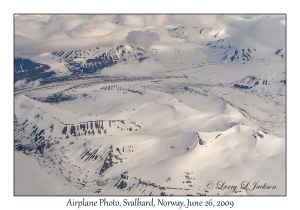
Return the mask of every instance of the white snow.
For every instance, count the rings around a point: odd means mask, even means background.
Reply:
[[[87,75],[77,80],[62,81],[15,91],[15,145],[16,149],[15,154],[15,195],[159,195],[163,194],[172,195],[285,195],[285,91],[286,81],[284,60],[273,52],[266,58],[267,53],[260,49],[253,50],[253,46],[233,46],[241,55],[242,49],[251,49],[251,62],[222,60],[224,55],[233,56],[235,52],[228,48],[234,45],[224,30],[217,30],[209,26],[186,27],[178,26],[156,31],[161,37],[144,54],[150,57],[139,63],[127,61],[105,68],[94,75]],[[95,46],[94,48],[66,50],[61,57],[47,52],[31,58],[37,62],[48,64],[60,77],[71,74],[64,63],[69,56],[82,63],[104,53],[121,58],[121,52],[112,48]],[[101,37],[114,32],[116,27],[123,27],[126,33],[134,28],[109,23],[101,33]],[[274,189],[252,189],[255,182],[277,187]],[[125,45],[128,55],[138,53],[137,48]],[[217,189],[223,182],[225,186],[238,186],[234,189]],[[249,182],[248,190],[240,189],[245,181]],[[215,184],[211,190],[206,184],[210,181]]]

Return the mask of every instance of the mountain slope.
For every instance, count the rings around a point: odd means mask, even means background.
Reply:
[[[212,97],[199,94],[189,87],[173,95],[131,86],[124,84],[119,86],[99,84],[91,87],[69,90],[74,94],[75,99],[63,101],[54,104],[36,101],[23,95],[16,96],[15,127],[15,149],[29,155],[35,155],[41,167],[56,180],[82,190],[83,194],[122,195],[190,195],[243,195],[250,194],[257,195],[284,194],[284,171],[281,167],[284,162],[284,139],[270,135],[265,131],[256,127],[239,111],[218,97]],[[235,190],[229,189],[224,190],[207,188],[206,183],[210,181],[217,183],[220,179],[220,173],[223,180],[240,186],[244,180],[258,180],[277,186],[276,190],[254,191],[239,188]],[[70,191],[63,191],[57,190],[58,194],[74,194]],[[54,192],[49,189],[49,195]]]
[[[14,82],[15,82],[22,79],[26,79],[30,81],[33,80],[48,78],[56,73],[52,71],[46,71],[50,69],[50,66],[32,61],[32,60],[24,58],[14,58]]]
[[[148,58],[144,56],[145,51],[142,48],[131,45],[121,45],[113,48],[103,53],[99,53],[101,52],[97,46],[95,49],[81,50],[66,51],[52,52],[55,57],[52,58],[57,60],[59,62],[63,62],[66,68],[73,74],[87,74],[94,73],[106,67],[108,67],[129,59],[134,59],[139,61]]]

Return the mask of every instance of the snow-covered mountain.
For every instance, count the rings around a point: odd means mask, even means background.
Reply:
[[[210,27],[202,27],[199,32],[201,34],[205,34],[214,32],[214,28]]]
[[[239,48],[232,45],[229,38],[224,38],[226,39],[221,39],[207,43],[207,45],[211,50],[210,54],[214,54],[219,57],[219,60],[223,60],[226,63],[235,62],[239,62],[244,63],[256,61],[263,61],[263,58],[260,58],[255,55],[255,52],[258,50],[253,47],[245,48]]]
[[[130,45],[121,45],[107,51],[107,52],[102,53],[98,46],[93,49],[83,50],[77,50],[52,52],[53,58],[58,62],[63,63],[66,68],[73,74],[87,74],[94,73],[106,67],[108,67],[129,59],[134,59],[140,61],[146,59],[144,49],[136,46]]]
[[[168,31],[171,37],[177,38],[184,39],[187,41],[188,41],[187,38],[185,34],[187,31],[187,29],[183,26],[179,26],[179,27],[171,29],[168,29]]]
[[[267,132],[255,126],[238,110],[219,98],[196,94],[189,88],[185,88],[180,92],[173,95],[124,85],[99,85],[92,88],[72,89],[73,99],[63,101],[57,104],[51,104],[37,101],[23,95],[15,96],[15,149],[29,155],[36,155],[41,166],[47,173],[59,180],[66,182],[79,189],[85,194],[150,195],[215,195],[219,193],[226,195],[245,195],[253,193],[246,189],[226,190],[220,192],[216,189],[209,189],[205,184],[208,180],[217,183],[219,178],[217,174],[222,174],[222,181],[241,183],[245,180],[257,179],[274,184],[276,180],[277,191],[271,190],[262,192],[258,191],[252,194],[280,194],[284,187],[284,173],[279,166],[273,167],[273,163],[284,160],[284,139],[271,135]],[[240,174],[239,178],[232,176],[237,170]],[[277,174],[269,178],[268,173]],[[253,167],[253,160],[257,165]]]
[[[91,47],[61,47],[57,50],[40,50],[25,57],[16,57],[14,61],[14,70],[15,80],[29,81],[39,80],[36,85],[16,85],[14,96],[14,137],[16,177],[15,191],[16,195],[159,195],[285,195],[285,131],[286,83],[285,64],[286,54],[284,46],[266,50],[255,43],[247,42],[237,42],[222,29],[207,25],[184,26],[184,24],[141,28],[130,26],[120,21],[109,21],[102,32],[94,31],[95,36],[115,36],[120,39],[108,44],[96,44]],[[226,180],[226,186],[238,186],[235,188],[219,188]],[[263,190],[258,188],[263,185],[270,186]],[[259,181],[257,190],[253,185]],[[213,187],[206,185],[213,182]],[[249,185],[244,185],[245,179]],[[39,177],[35,181],[32,177]]]
[[[274,57],[279,62],[285,62],[285,49],[274,49],[274,53],[262,54],[263,49],[249,45],[241,46],[234,44],[234,40],[227,36],[225,30],[217,30],[212,27],[191,27],[179,26],[174,28],[168,28],[161,38],[151,49],[146,49],[137,45],[137,46],[125,44],[115,46],[111,48],[96,46],[85,49],[59,50],[37,56],[29,57],[31,64],[21,66],[23,61],[29,62],[28,58],[15,58],[15,69],[16,79],[22,79],[33,76],[23,73],[19,73],[20,69],[27,72],[32,72],[34,68],[31,66],[36,66],[36,72],[49,69],[54,72],[56,77],[70,75],[93,74],[100,71],[104,68],[109,67],[129,59],[141,62],[145,59],[149,58],[154,60],[161,65],[166,66],[175,63],[184,63],[177,58],[186,57],[182,60],[189,61],[188,63],[211,63],[213,62],[222,64],[227,63],[241,63],[245,64],[256,63],[265,63],[270,62],[270,58]],[[52,76],[48,72],[46,76],[40,78],[46,78]]]
[[[139,47],[131,45],[121,45],[114,48],[112,48],[104,52],[99,49],[99,46],[92,49],[82,50],[69,50],[71,51],[64,50],[53,52],[50,54],[39,57],[33,59],[39,60],[39,62],[32,61],[31,59],[25,58],[15,58],[14,63],[15,77],[15,81],[22,79],[26,79],[35,80],[40,78],[44,79],[48,78],[53,75],[60,76],[60,71],[66,72],[73,75],[78,74],[92,74],[99,71],[104,68],[112,66],[118,63],[126,61],[129,59],[136,60],[140,62],[149,57],[145,56],[145,50]],[[50,71],[45,72],[45,71],[50,69]],[[64,76],[65,74],[61,75]]]
[[[269,72],[271,73],[266,73],[257,75],[247,76],[242,79],[237,81],[233,83],[233,87],[235,88],[242,89],[248,89],[252,91],[254,91],[263,95],[285,95],[286,85],[286,76],[285,72],[278,73],[274,72]]]

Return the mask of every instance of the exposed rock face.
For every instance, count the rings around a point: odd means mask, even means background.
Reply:
[[[137,131],[141,130],[141,126],[137,125],[135,122],[125,123],[125,120],[96,120],[98,121],[94,121],[82,122],[78,124],[66,124],[62,131],[62,134],[73,136],[90,135],[113,135],[120,132],[123,133],[127,133],[133,131]]]
[[[50,66],[48,66],[48,65],[35,62],[29,59],[23,58],[14,58],[14,82],[19,81],[17,80],[25,79],[25,78],[30,81],[32,80],[43,79],[51,76],[55,74],[56,73],[52,71],[48,72],[45,71],[50,69]]]
[[[53,55],[59,57],[59,62],[64,62],[67,69],[73,73],[71,74],[91,74],[102,69],[106,67],[112,66],[116,64],[126,60],[131,59],[142,61],[148,57],[144,56],[145,52],[143,48],[138,47],[131,45],[120,45],[115,48],[113,48],[104,53],[100,53],[99,48],[94,49],[65,51],[64,50],[56,52],[52,52]]]
[[[231,44],[229,38],[224,38],[226,39],[220,39],[216,41],[209,42],[206,46],[210,47],[213,52],[221,54],[220,55],[222,60],[223,60],[227,63],[234,62],[245,62],[243,63],[250,62],[254,60],[255,60],[255,56],[252,55],[255,54],[256,49],[254,48],[239,48]]]

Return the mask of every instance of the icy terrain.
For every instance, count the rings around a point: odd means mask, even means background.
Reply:
[[[41,86],[15,87],[14,105],[15,143],[15,195],[193,195],[285,195],[285,117],[286,83],[284,50],[276,49],[268,55],[253,46],[235,46],[233,41],[221,30],[217,30],[212,27],[190,27],[178,26],[166,30],[150,48],[131,45],[119,45],[112,48],[97,46],[88,49],[58,50],[45,55],[31,57],[35,65],[48,65],[55,75],[41,81]],[[17,64],[19,70],[14,74],[27,74],[22,65]],[[266,185],[267,189],[257,189]],[[132,29],[121,26],[128,31]]]

